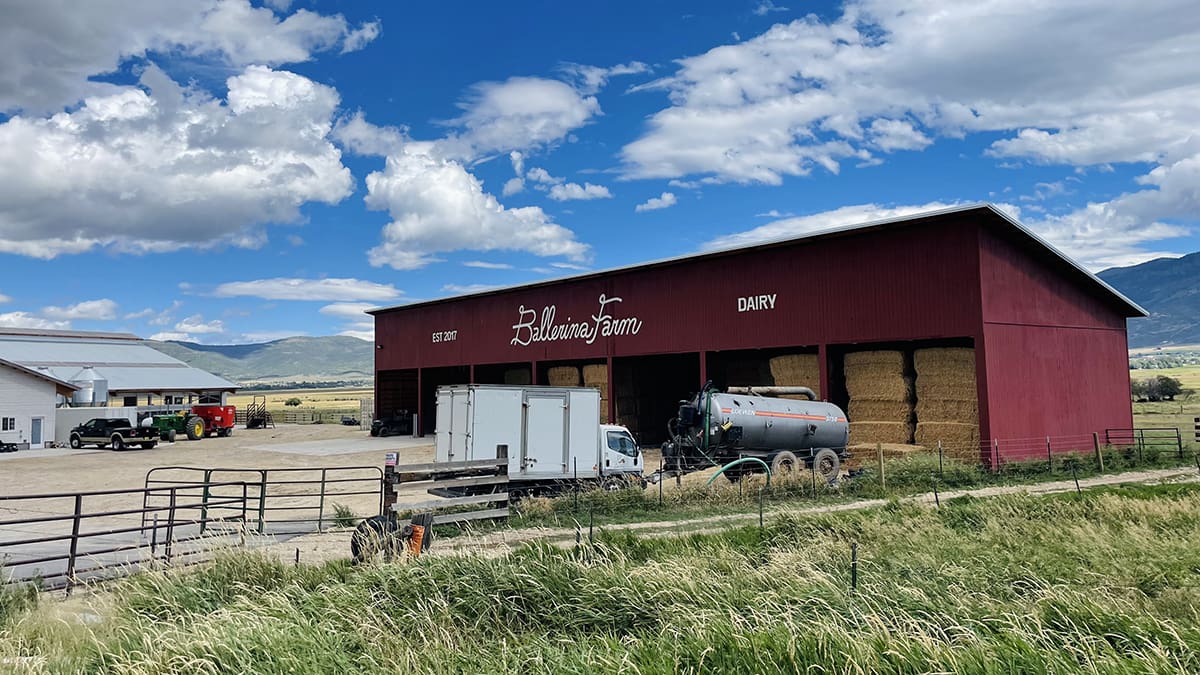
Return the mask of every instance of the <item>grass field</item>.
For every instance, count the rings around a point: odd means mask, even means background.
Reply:
[[[273,412],[292,409],[321,412],[352,413],[357,415],[360,409],[360,400],[372,398],[374,394],[372,388],[342,388],[340,389],[315,389],[275,390],[263,392],[250,392],[231,395],[228,399],[228,403],[241,409],[250,404],[255,395],[266,396],[267,408]],[[302,404],[294,408],[285,407],[285,402],[292,398],[299,398]]]
[[[940,509],[898,504],[861,512],[779,517],[762,529],[752,527],[690,537],[642,539],[626,534],[600,534],[596,545],[565,549],[536,544],[499,558],[473,555],[426,557],[409,564],[294,566],[249,555],[232,556],[192,573],[154,573],[132,578],[99,595],[62,604],[11,593],[0,605],[0,663],[14,672],[207,673],[211,672],[600,673],[798,672],[897,673],[938,672],[1198,672],[1200,661],[1200,489],[1193,485],[1116,488],[1061,496],[954,500]],[[852,588],[851,545],[858,549],[857,589]]]

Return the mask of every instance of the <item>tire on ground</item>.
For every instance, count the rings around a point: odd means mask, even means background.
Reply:
[[[175,443],[177,436],[177,432],[173,429],[169,429],[165,434],[165,440],[170,443]]]
[[[72,434],[70,438],[69,444],[72,449],[80,449],[83,445],[80,436],[76,434]]]
[[[189,440],[198,440],[204,436],[205,430],[204,423],[202,419],[198,417],[189,417],[186,423],[186,434]]]
[[[381,555],[386,560],[394,556],[400,549],[402,545],[399,539],[399,528],[395,519],[380,515],[367,519],[359,523],[352,535],[350,543],[353,562],[357,564],[369,561]]]
[[[819,478],[829,483],[835,483],[840,475],[840,459],[834,450],[827,448],[822,448],[815,453],[813,459],[813,467],[815,472]]]
[[[796,455],[789,451],[782,451],[773,456],[770,466],[772,475],[794,474],[798,468],[798,461]]]
[[[116,451],[124,450],[125,446],[123,437],[119,434],[113,434],[110,440],[112,449]]]

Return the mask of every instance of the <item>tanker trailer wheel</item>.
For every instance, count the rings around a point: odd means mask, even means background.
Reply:
[[[203,420],[199,417],[189,417],[186,423],[186,434],[189,440],[200,440],[205,434],[205,428]]]
[[[795,454],[789,451],[782,451],[773,456],[771,463],[771,470],[772,476],[794,474],[798,469],[798,460]]]
[[[832,449],[824,448],[817,451],[813,457],[813,465],[815,473],[822,479],[829,483],[835,483],[840,475],[840,459],[837,454]]]
[[[395,519],[380,515],[364,520],[358,525],[352,535],[350,544],[353,563],[357,564],[369,561],[382,555],[385,560],[389,560],[400,551],[402,544],[399,538],[399,527]]]

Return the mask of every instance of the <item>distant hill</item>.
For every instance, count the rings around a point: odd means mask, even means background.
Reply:
[[[374,359],[373,343],[345,336],[293,337],[264,343],[235,345],[205,345],[187,342],[165,341],[146,341],[150,346],[188,364],[241,384],[332,381],[364,382],[373,379]]]
[[[1163,258],[1128,267],[1112,268],[1099,273],[1099,277],[1148,311],[1150,316],[1144,319],[1132,319],[1128,322],[1130,347],[1147,347],[1169,344],[1177,345],[1200,344],[1200,253],[1192,253],[1177,259]]]

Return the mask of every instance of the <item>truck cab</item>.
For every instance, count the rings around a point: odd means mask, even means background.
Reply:
[[[641,473],[643,469],[643,460],[641,450],[631,433],[625,427],[617,425],[601,424],[600,429],[602,436],[604,468],[603,473],[608,474]]]

